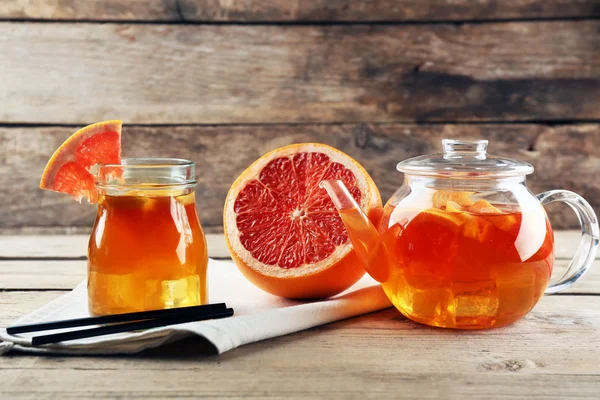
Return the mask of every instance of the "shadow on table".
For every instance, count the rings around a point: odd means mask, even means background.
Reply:
[[[296,345],[304,341],[312,341],[319,337],[319,341],[334,344],[344,332],[352,331],[352,335],[370,335],[372,331],[386,332],[392,341],[418,336],[422,338],[428,337],[451,336],[455,337],[460,336],[503,335],[518,328],[518,324],[506,328],[487,330],[460,330],[436,328],[419,324],[408,319],[395,309],[391,308],[319,326],[306,330],[245,345],[231,350],[219,355],[217,349],[207,340],[201,337],[194,336],[135,354],[98,355],[89,357],[95,357],[149,361],[186,361],[218,363],[239,358],[250,357],[257,354]],[[76,356],[61,355],[60,357],[82,357]],[[19,352],[13,355],[18,356]]]
[[[218,352],[215,346],[209,341],[201,337],[194,336],[161,346],[161,347],[145,350],[137,354],[127,355],[127,357],[138,358],[144,358],[151,359],[155,358],[166,359],[194,359],[213,356],[218,356]]]
[[[262,352],[276,346],[288,346],[294,343],[313,339],[316,335],[325,334],[347,327],[352,326],[358,329],[372,329],[383,323],[390,322],[400,324],[412,323],[394,309],[386,309],[311,328],[306,330],[245,345],[219,355],[217,350],[209,341],[197,336],[188,338],[153,349],[149,349],[137,354],[125,356],[127,357],[143,359],[208,360],[213,360],[217,359],[223,361],[235,358],[248,356],[252,354]]]

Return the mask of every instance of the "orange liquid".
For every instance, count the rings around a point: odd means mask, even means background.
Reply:
[[[522,213],[474,213],[465,211],[451,212],[439,209],[431,209],[420,212],[394,213],[394,220],[400,222],[387,229],[394,207],[387,207],[381,223],[381,244],[373,259],[372,264],[385,265],[387,279],[381,285],[392,303],[407,317],[417,322],[440,327],[466,329],[480,329],[508,325],[518,320],[528,313],[539,300],[548,284],[553,266],[553,236],[549,223],[526,236],[519,235],[522,218]],[[523,241],[531,243],[541,243],[531,256],[523,261],[518,249],[523,253]],[[358,223],[357,213],[346,209],[341,215],[345,223]],[[352,242],[368,243],[370,239],[360,236],[360,229],[351,234]],[[536,239],[532,235],[543,235]]]
[[[88,280],[89,307],[92,314],[101,315],[206,304],[207,300],[206,273],[208,258],[205,239],[197,214],[193,193],[179,196],[161,195],[154,197],[134,195],[116,196],[100,195],[97,217],[89,243]]]

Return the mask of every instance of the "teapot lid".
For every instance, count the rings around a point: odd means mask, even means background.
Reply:
[[[401,172],[413,175],[468,177],[480,178],[489,177],[503,177],[528,175],[534,171],[533,166],[528,163],[512,159],[494,156],[486,153],[488,140],[474,140],[442,139],[443,153],[438,153],[420,156],[408,159],[397,164],[397,169]]]

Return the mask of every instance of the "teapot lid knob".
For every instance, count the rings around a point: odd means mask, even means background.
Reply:
[[[486,160],[486,151],[488,144],[488,140],[469,140],[447,139],[442,139],[443,153],[443,159],[450,159],[471,157],[479,160]]]

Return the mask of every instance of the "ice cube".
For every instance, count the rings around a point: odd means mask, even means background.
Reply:
[[[457,203],[451,200],[447,200],[446,203],[445,210],[449,212],[460,212],[462,211],[462,207]]]
[[[410,292],[410,296],[407,296],[406,307],[411,315],[435,325],[446,326],[454,326],[452,307],[452,294],[450,289],[441,287],[431,287],[433,288],[421,289],[413,288]]]
[[[495,319],[499,306],[499,297],[496,282],[491,279],[486,281],[464,282],[454,282],[452,285],[452,292],[454,296],[454,305],[455,311],[456,327],[479,326],[481,319]]]
[[[473,200],[471,198],[472,192],[460,192],[445,190],[434,191],[432,198],[433,207],[440,209],[446,206],[447,201],[450,200],[456,203],[461,207],[465,206],[466,207],[470,206],[474,204]]]
[[[498,310],[499,314],[524,314],[530,311],[533,307],[536,300],[536,276],[534,271],[521,264],[506,265],[506,270],[514,270],[515,273],[505,274],[496,280],[500,304]]]
[[[463,235],[466,237],[478,240],[481,244],[488,240],[490,232],[492,225],[485,218],[478,216],[470,215],[466,213],[460,214],[465,218],[465,222],[463,228]]]
[[[198,275],[191,275],[187,277],[175,280],[164,280],[160,282],[161,290],[161,294],[160,298],[164,308],[168,308],[186,306],[200,304],[200,281]]]

